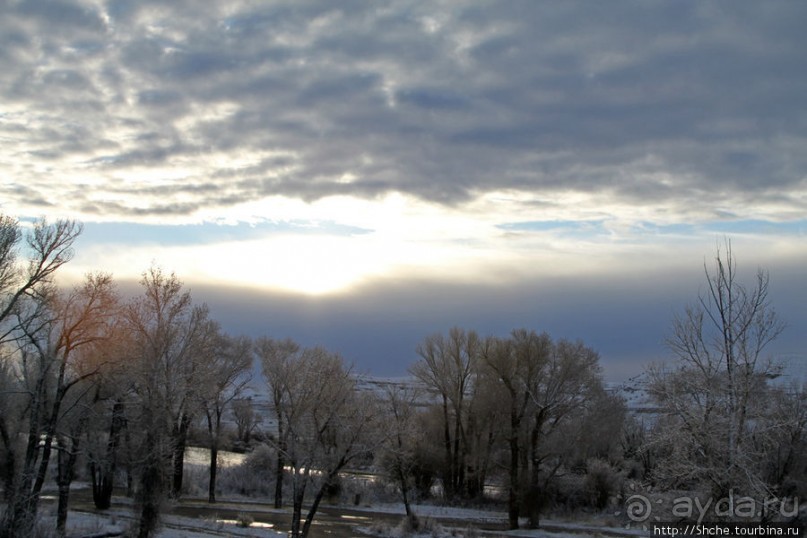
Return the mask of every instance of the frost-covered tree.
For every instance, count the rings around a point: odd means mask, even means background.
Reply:
[[[657,476],[673,483],[688,485],[705,484],[718,497],[726,496],[732,491],[753,494],[768,494],[767,484],[760,470],[760,439],[769,435],[765,394],[769,389],[769,381],[780,373],[781,367],[765,354],[765,349],[784,329],[770,302],[768,273],[759,269],[750,288],[740,281],[730,242],[726,241],[724,249],[718,248],[712,268],[705,264],[706,287],[696,302],[674,319],[672,333],[666,343],[676,359],[671,367],[654,367],[649,370],[651,394],[664,410],[667,427],[657,429],[656,443],[666,447],[667,454],[657,470]],[[672,436],[669,440],[664,432]]]
[[[25,299],[38,300],[47,296],[52,290],[53,278],[58,269],[71,260],[74,254],[73,244],[82,231],[82,227],[78,222],[67,220],[59,220],[50,225],[44,218],[38,221],[24,234],[19,223],[15,218],[0,214],[0,344],[12,336],[18,322],[13,319]]]
[[[308,536],[314,518],[324,495],[336,482],[339,472],[356,459],[368,453],[376,420],[379,414],[377,403],[356,391],[354,378],[341,357],[318,347],[285,353],[266,353],[263,367],[272,391],[277,395],[273,403],[278,422],[278,430],[283,432],[274,447],[283,454],[283,461],[290,469],[292,492],[292,522],[290,535],[296,538]],[[303,504],[308,493],[312,493],[308,512],[303,520]],[[284,363],[282,368],[277,368],[276,360]],[[278,371],[283,371],[282,377],[274,376]],[[295,346],[285,346],[289,352]]]
[[[149,537],[158,525],[160,504],[165,494],[180,492],[186,438],[193,416],[200,411],[207,378],[205,367],[214,359],[220,336],[218,324],[211,320],[206,305],[193,305],[190,293],[175,274],[164,274],[161,269],[153,267],[144,273],[141,282],[143,294],[128,305],[123,316],[130,335],[129,365],[128,372],[135,401],[136,412],[131,414],[140,433],[135,451],[139,468],[138,503],[140,517],[138,537]]]
[[[559,470],[570,463],[569,456],[575,452],[570,448],[581,440],[567,434],[575,429],[574,425],[594,413],[602,401],[603,387],[598,353],[580,341],[561,340],[552,342],[546,360],[541,362],[538,375],[527,387],[530,403],[525,427],[524,452],[527,456],[522,477],[526,481],[524,503],[530,528],[537,528],[546,501],[548,486]],[[526,331],[515,331],[514,338],[516,349],[530,345],[532,339]],[[621,432],[615,431],[611,433],[618,437]]]
[[[222,420],[229,405],[243,393],[251,379],[250,373],[252,366],[252,342],[247,338],[234,338],[221,334],[210,361],[202,365],[205,379],[201,381],[205,389],[201,391],[202,406],[206,421],[210,443],[210,455],[208,493],[208,501],[212,503],[216,502],[216,485],[218,466],[218,453],[222,430]]]
[[[533,332],[519,331],[514,333],[513,338],[487,340],[484,348],[483,361],[491,375],[498,381],[498,391],[503,408],[507,409],[505,432],[506,443],[509,456],[508,463],[508,516],[510,529],[518,529],[521,507],[523,502],[525,481],[522,475],[526,458],[525,434],[526,424],[533,409],[534,391],[538,386],[542,373],[548,362],[552,343],[547,334],[538,335]]]
[[[444,455],[444,464],[442,470],[442,481],[445,495],[451,497],[465,492],[466,480],[466,470],[465,461],[469,451],[468,424],[472,390],[480,355],[481,340],[475,332],[453,327],[447,335],[435,334],[428,337],[416,348],[421,359],[411,367],[410,371],[427,389],[435,393],[439,399],[442,419],[442,434],[441,439]]]
[[[71,310],[64,295],[57,292],[53,280],[56,271],[73,257],[72,246],[82,227],[73,221],[61,220],[49,225],[44,219],[36,222],[25,234],[16,220],[6,216],[0,216],[0,344],[4,397],[11,404],[0,413],[0,436],[5,459],[5,496],[8,502],[0,527],[0,536],[28,536],[33,526],[51,452],[51,442],[39,443],[42,435],[50,442],[55,438],[59,421],[63,415],[61,405],[68,391],[85,375],[76,368],[75,350],[87,344],[86,333],[93,317],[90,313]],[[24,447],[17,442],[24,433]],[[77,289],[71,297],[80,295]],[[87,296],[75,301],[81,303]]]
[[[277,429],[273,442],[276,454],[275,477],[274,507],[280,509],[283,504],[283,483],[287,453],[287,447],[290,431],[287,425],[287,406],[290,405],[292,389],[295,381],[294,372],[296,365],[301,359],[302,348],[297,343],[289,339],[279,341],[264,337],[258,339],[255,343],[255,352],[262,365],[263,373],[269,388],[272,409],[277,419]]]
[[[418,388],[412,385],[389,384],[384,387],[381,396],[385,427],[385,433],[381,453],[381,462],[384,469],[392,481],[398,485],[407,518],[413,517],[410,492],[413,487],[413,481],[414,469],[417,464],[416,457],[417,444],[420,440],[421,435],[418,431],[418,425],[417,406],[420,396]]]
[[[236,440],[244,446],[247,446],[263,421],[263,416],[256,412],[255,406],[251,396],[235,398],[232,403],[232,407],[231,414],[236,427]]]

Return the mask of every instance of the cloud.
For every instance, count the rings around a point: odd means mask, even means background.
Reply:
[[[584,193],[625,205],[660,204],[675,210],[679,221],[713,218],[717,210],[741,208],[761,202],[788,216],[805,210],[804,111],[807,80],[802,57],[807,41],[799,24],[807,8],[797,2],[770,6],[751,2],[720,4],[568,3],[560,5],[519,2],[497,6],[459,2],[334,5],[329,3],[211,3],[202,11],[194,2],[66,2],[8,2],[3,8],[0,136],[4,139],[0,165],[12,182],[26,182],[32,192],[6,189],[7,206],[24,215],[49,202],[65,212],[96,219],[101,214],[135,219],[171,215],[191,220],[209,208],[237,208],[246,201],[279,195],[311,201],[338,194],[372,199],[396,192],[448,206],[473,202],[480,194],[511,189],[538,196]],[[210,155],[256,156],[247,166],[236,166]],[[167,168],[188,170],[186,177],[159,177]],[[93,193],[84,192],[90,176]]]

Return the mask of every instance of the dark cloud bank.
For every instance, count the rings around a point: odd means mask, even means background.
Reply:
[[[196,300],[208,302],[213,314],[230,333],[279,338],[290,337],[306,345],[322,345],[355,362],[358,371],[379,375],[404,376],[409,366],[417,359],[416,346],[429,334],[448,331],[452,326],[475,330],[483,335],[506,335],[510,330],[523,327],[547,332],[554,338],[580,339],[599,352],[606,377],[611,380],[623,380],[642,371],[644,365],[671,358],[664,345],[674,315],[682,313],[685,306],[694,302],[704,283],[702,268],[693,267],[692,271],[674,273],[662,271],[618,275],[595,280],[555,279],[502,287],[458,284],[430,281],[395,281],[377,282],[345,295],[313,298],[234,288],[218,288],[190,285]],[[771,275],[771,300],[778,313],[789,327],[769,350],[773,356],[804,361],[803,334],[807,333],[807,319],[802,306],[807,299],[807,289],[803,268],[798,264],[779,266]]]

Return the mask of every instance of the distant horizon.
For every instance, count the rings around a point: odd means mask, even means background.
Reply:
[[[277,339],[290,338],[307,347],[321,345],[330,351],[339,353],[361,373],[383,377],[408,376],[408,368],[419,359],[416,348],[426,337],[436,333],[446,333],[454,326],[475,331],[482,336],[507,336],[512,330],[523,328],[547,333],[554,339],[579,340],[599,353],[605,381],[618,383],[640,374],[649,364],[675,360],[663,342],[671,329],[674,315],[683,313],[685,307],[695,301],[705,282],[702,269],[690,272],[687,279],[658,288],[649,280],[641,283],[628,276],[610,281],[608,291],[590,295],[588,301],[572,294],[566,304],[564,298],[569,288],[581,288],[573,279],[552,281],[542,289],[505,289],[495,286],[470,291],[463,283],[425,282],[413,287],[408,283],[377,283],[363,292],[327,297],[315,297],[290,293],[274,293],[247,287],[219,286],[193,282],[176,273],[196,302],[208,304],[212,316],[229,334],[254,338],[265,336]],[[807,373],[807,353],[799,348],[803,334],[793,328],[791,319],[799,314],[798,296],[789,296],[786,286],[778,285],[771,276],[772,304],[786,324],[784,333],[770,345],[766,356],[798,362]],[[139,294],[139,284],[130,278],[118,282],[124,295],[130,297]],[[607,317],[608,305],[620,298],[622,310],[617,318]],[[755,275],[741,263],[743,277]],[[447,311],[459,311],[455,320],[447,318]],[[576,329],[579,320],[585,321],[585,328]],[[550,311],[543,314],[541,305],[549,305]],[[799,267],[792,270],[798,277]]]

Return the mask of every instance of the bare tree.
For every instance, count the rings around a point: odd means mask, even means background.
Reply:
[[[455,327],[450,330],[447,336],[436,334],[428,337],[416,348],[421,360],[414,364],[410,371],[417,378],[430,390],[436,392],[440,399],[443,419],[443,442],[445,458],[445,465],[443,471],[443,485],[446,495],[450,497],[463,491],[465,484],[465,467],[464,462],[468,447],[466,435],[470,393],[478,361],[480,348],[480,339],[474,331],[467,332]]]
[[[372,452],[375,443],[370,441],[378,414],[377,402],[368,395],[357,393],[350,369],[345,367],[343,359],[339,356],[315,349],[305,355],[301,363],[302,383],[296,386],[302,391],[293,398],[288,426],[292,434],[289,438],[288,457],[292,472],[293,515],[292,520],[292,536],[308,536],[320,503],[325,493],[337,480],[339,472],[356,459]],[[308,485],[315,485],[313,498],[301,528],[301,511]],[[313,476],[316,471],[322,472],[320,477]]]
[[[236,440],[244,446],[249,444],[254,434],[264,419],[260,414],[256,413],[255,406],[251,396],[234,399],[232,403],[232,414],[236,427]]]
[[[16,334],[20,360],[21,387],[30,398],[26,406],[28,427],[26,447],[21,457],[20,474],[13,487],[13,500],[6,514],[5,527],[23,535],[30,530],[37,512],[39,496],[45,482],[54,442],[60,439],[62,448],[68,449],[66,431],[59,429],[66,415],[83,405],[82,399],[92,389],[83,382],[97,374],[103,366],[103,360],[97,360],[97,353],[93,353],[109,336],[108,326],[114,315],[117,298],[109,275],[89,275],[84,284],[64,294],[53,290],[16,307]],[[60,476],[60,515],[57,529],[63,534],[70,473]],[[77,435],[83,421],[77,420],[69,430]],[[79,387],[83,393],[78,396],[72,394]],[[62,460],[66,465],[70,460]]]
[[[58,468],[57,481],[59,492],[57,516],[57,533],[61,536],[65,535],[70,486],[81,445],[81,439],[89,417],[90,405],[98,396],[99,375],[106,371],[115,360],[114,347],[110,343],[115,334],[119,311],[119,299],[111,276],[106,274],[87,275],[84,284],[67,294],[59,294],[56,301],[57,313],[60,326],[56,347],[60,360],[50,418],[45,428],[44,445],[40,473],[43,478],[47,465],[47,453],[55,437],[58,449]]]
[[[259,338],[255,344],[255,349],[262,366],[264,375],[268,383],[270,392],[272,409],[276,417],[277,429],[274,442],[276,454],[274,508],[281,508],[283,503],[283,482],[285,470],[288,440],[291,433],[288,427],[286,418],[290,416],[287,412],[295,380],[294,371],[301,358],[302,349],[297,343],[289,339],[278,341],[267,338]]]
[[[368,451],[367,435],[372,429],[378,414],[378,406],[357,393],[350,369],[345,367],[343,359],[320,348],[298,350],[289,340],[281,345],[284,351],[272,352],[270,342],[262,341],[269,346],[261,352],[264,359],[265,371],[273,392],[277,391],[280,405],[274,409],[277,416],[279,435],[275,447],[283,456],[283,460],[290,468],[292,488],[292,514],[291,537],[307,537],[325,491],[334,484],[343,468]],[[303,503],[312,486],[314,490],[309,510],[303,521]]]
[[[495,456],[504,438],[508,414],[502,403],[499,381],[484,365],[480,364],[472,386],[469,399],[466,440],[467,444],[465,460],[465,493],[470,498],[481,498],[485,496],[489,473],[496,471]],[[486,346],[489,339],[485,339],[482,347]]]
[[[549,483],[565,463],[569,439],[562,435],[568,425],[593,411],[603,390],[598,353],[580,341],[570,341],[562,339],[553,343],[548,360],[542,368],[536,384],[530,388],[531,411],[527,426],[527,450],[526,475],[529,479],[525,501],[531,529],[539,526],[540,514],[546,499],[546,490]],[[619,436],[621,432],[615,431],[615,436]]]
[[[414,516],[411,506],[410,494],[413,470],[416,464],[415,454],[418,437],[417,406],[420,395],[416,387],[409,385],[402,385],[390,384],[384,387],[383,400],[385,414],[388,418],[385,422],[386,435],[382,453],[382,462],[387,472],[398,485],[404,505],[406,516],[410,518]]]
[[[446,497],[484,491],[486,470],[495,452],[497,461],[507,469],[508,489],[508,520],[511,528],[518,528],[520,518],[525,511],[531,527],[537,527],[550,483],[559,471],[570,466],[573,460],[606,453],[619,442],[624,411],[621,401],[608,397],[603,386],[597,353],[582,343],[565,340],[553,341],[548,335],[522,329],[512,331],[508,338],[479,338],[475,333],[453,328],[447,336],[435,335],[426,339],[417,350],[423,359],[413,366],[412,372],[436,398],[432,408],[441,418],[442,445],[445,463],[443,474]],[[590,436],[583,435],[607,411],[613,414],[608,420],[613,429],[587,451],[575,447],[575,443]]]
[[[181,487],[183,460],[187,432],[194,412],[200,409],[200,391],[204,389],[204,365],[214,358],[219,330],[218,325],[209,318],[207,307],[193,305],[189,291],[183,289],[183,283],[173,274],[167,275],[158,268],[153,267],[143,275],[141,282],[144,293],[127,307],[125,315],[126,324],[132,335],[130,376],[137,399],[137,426],[143,433],[137,449],[140,459],[138,498],[140,517],[138,536],[144,538],[150,536],[158,524],[161,502],[165,494],[171,491],[177,494]],[[172,476],[172,481],[166,481],[165,476]]]
[[[718,248],[713,267],[704,266],[707,285],[697,302],[673,320],[673,331],[667,342],[677,361],[676,369],[650,368],[651,392],[678,429],[677,442],[684,452],[667,459],[666,474],[668,479],[709,483],[715,495],[724,496],[732,489],[758,493],[767,488],[757,471],[758,464],[753,447],[749,442],[751,430],[759,426],[763,413],[760,395],[766,389],[767,381],[780,373],[780,366],[763,354],[765,349],[784,329],[769,301],[769,275],[758,269],[753,288],[747,288],[738,280],[737,265],[728,239],[723,250]]]
[[[530,527],[537,528],[548,484],[562,466],[568,464],[568,457],[573,451],[567,431],[594,409],[598,396],[603,392],[597,353],[580,342],[552,341],[548,334],[519,329],[513,331],[508,339],[492,338],[485,340],[482,353],[483,373],[500,382],[489,386],[501,403],[507,414],[503,424],[507,449],[508,491],[508,521],[511,528],[518,528],[522,510],[526,509]]]
[[[222,431],[222,420],[228,405],[241,395],[251,380],[251,372],[253,358],[251,341],[247,338],[234,338],[221,335],[217,349],[209,363],[203,365],[207,378],[203,383],[206,388],[202,395],[202,403],[206,419],[210,444],[210,455],[208,497],[210,503],[216,503],[216,482],[219,445]]]
[[[94,379],[96,387],[96,395],[90,413],[84,444],[90,474],[93,499],[95,507],[102,510],[110,508],[117,470],[121,460],[126,464],[128,494],[132,491],[132,471],[130,451],[123,453],[127,457],[121,458],[121,454],[129,445],[123,442],[128,434],[127,426],[128,422],[127,410],[135,408],[133,391],[134,385],[131,373],[131,351],[135,346],[134,335],[124,321],[123,316],[119,314],[117,322],[111,329],[112,333],[104,348],[104,352],[113,359],[109,361],[99,377]]]
[[[0,473],[3,479],[4,501],[9,504],[14,495],[14,485],[17,472],[19,447],[16,433],[22,430],[24,421],[24,403],[19,396],[19,381],[12,352],[6,346],[0,345],[0,407],[3,411],[0,415],[0,459],[3,463]]]
[[[764,455],[763,468],[766,481],[778,498],[789,497],[802,498],[807,492],[807,384],[792,383],[773,388],[768,393],[766,399],[769,403],[768,416],[765,422],[765,435],[752,440],[756,443],[763,445],[758,448]]]
[[[12,358],[18,362],[19,392],[26,399],[27,443],[18,455],[13,444],[7,448],[8,468],[14,468],[15,475],[8,484],[9,505],[3,521],[3,533],[24,535],[30,532],[37,512],[40,493],[44,484],[54,444],[58,440],[60,449],[69,450],[67,429],[60,429],[68,415],[84,405],[83,398],[90,389],[84,382],[97,374],[103,366],[102,361],[92,360],[93,352],[109,335],[108,327],[115,314],[116,296],[111,278],[107,275],[88,275],[84,284],[66,292],[58,292],[51,282],[52,273],[71,257],[70,244],[80,228],[68,223],[60,223],[49,227],[41,220],[28,237],[29,250],[34,253],[23,276],[19,276],[17,292],[6,295],[5,339],[17,348]],[[60,496],[57,529],[63,535],[71,471],[59,474]],[[72,421],[68,432],[78,434],[83,421]],[[66,471],[76,460],[60,458],[61,469]],[[9,272],[5,271],[4,282],[10,282]],[[79,395],[73,394],[80,387]]]
[[[508,411],[508,420],[506,438],[509,452],[508,473],[508,521],[511,529],[517,529],[524,494],[522,484],[524,437],[525,422],[533,408],[535,392],[549,360],[552,343],[548,335],[522,331],[514,331],[512,339],[489,339],[484,343],[483,362],[500,383],[502,400]]]
[[[6,341],[17,326],[9,321],[24,297],[36,299],[46,296],[51,288],[53,276],[60,267],[71,260],[73,256],[73,244],[82,231],[82,227],[78,222],[67,220],[58,220],[50,225],[44,218],[36,222],[28,233],[23,234],[17,221],[10,217],[0,214],[0,342]],[[25,261],[19,261],[20,249],[24,250]],[[23,239],[25,244],[21,246]]]

